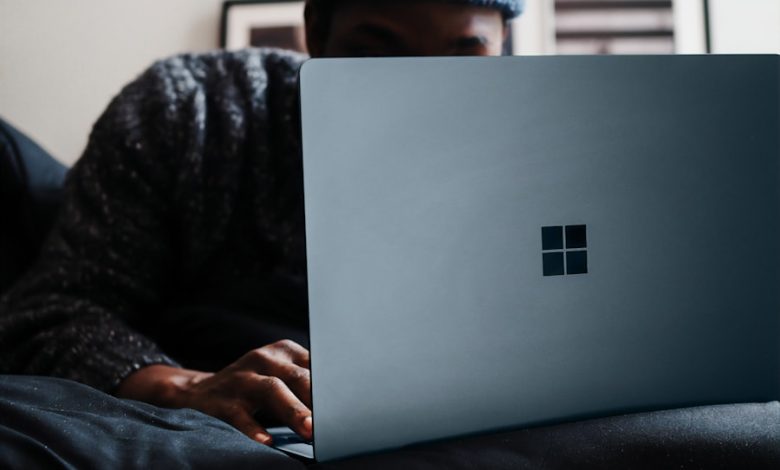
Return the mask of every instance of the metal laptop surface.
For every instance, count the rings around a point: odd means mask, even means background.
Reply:
[[[625,412],[703,404],[764,401],[780,398],[780,127],[779,56],[628,56],[608,57],[323,59],[308,61],[300,71],[313,394],[315,457],[321,461],[453,436]]]

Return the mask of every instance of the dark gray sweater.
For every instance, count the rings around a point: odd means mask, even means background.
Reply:
[[[0,302],[0,373],[51,375],[73,379],[107,391],[140,366],[157,363],[176,364],[146,335],[168,311],[211,306],[298,327],[305,327],[306,315],[302,189],[297,94],[297,73],[303,57],[280,51],[251,49],[242,51],[179,56],[158,62],[120,92],[94,126],[86,150],[68,176],[63,210],[36,264]]]

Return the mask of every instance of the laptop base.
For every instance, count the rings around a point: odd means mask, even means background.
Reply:
[[[314,460],[314,453],[312,444],[305,441],[297,434],[288,427],[274,427],[266,429],[273,439],[273,447],[286,453],[301,457],[305,459]]]

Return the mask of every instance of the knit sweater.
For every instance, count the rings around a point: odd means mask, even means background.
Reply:
[[[175,364],[145,332],[167,310],[188,305],[213,305],[291,325],[306,326],[305,251],[303,229],[302,177],[297,96],[297,73],[304,57],[270,49],[249,49],[241,51],[182,55],[157,62],[116,96],[92,129],[86,149],[67,177],[63,209],[35,265],[0,301],[0,373],[51,375],[72,379],[109,392],[134,370],[150,364]]]

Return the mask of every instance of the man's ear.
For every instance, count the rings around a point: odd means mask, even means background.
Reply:
[[[318,15],[316,9],[312,7],[311,2],[306,2],[304,12],[306,44],[309,55],[313,58],[323,57],[325,48],[325,44],[327,33],[327,29],[324,23],[325,19]]]

